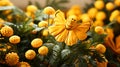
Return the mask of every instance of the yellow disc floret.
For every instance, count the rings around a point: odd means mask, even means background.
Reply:
[[[31,50],[27,50],[25,53],[25,57],[30,60],[34,59],[36,55],[35,51],[30,49]]]
[[[46,46],[42,46],[38,49],[38,53],[41,55],[43,55],[43,56],[48,54],[48,48]]]
[[[20,37],[16,35],[14,35],[10,37],[9,40],[10,43],[16,44],[20,42]]]
[[[41,46],[43,43],[42,39],[38,38],[36,38],[32,40],[31,45],[33,48],[37,48]]]
[[[5,27],[2,27],[0,31],[2,35],[8,37],[12,36],[14,31],[13,30],[12,28],[8,26],[3,26]]]
[[[6,63],[10,66],[12,66],[16,65],[19,61],[19,57],[17,53],[12,52],[7,54],[6,53],[5,59]]]

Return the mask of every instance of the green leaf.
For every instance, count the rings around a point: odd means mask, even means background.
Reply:
[[[69,58],[71,51],[69,49],[65,49],[61,51],[61,58],[64,60]]]
[[[53,48],[52,56],[50,58],[50,62],[49,63],[53,66],[57,66],[59,63],[61,54],[60,56],[60,54],[61,50],[59,45],[55,45]]]
[[[0,11],[7,10],[15,9],[15,7],[13,6],[0,6]]]

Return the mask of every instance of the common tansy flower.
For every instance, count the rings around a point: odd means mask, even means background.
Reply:
[[[43,43],[42,39],[38,38],[36,38],[32,40],[31,45],[33,48],[37,48],[41,46]]]
[[[31,50],[27,50],[25,53],[25,57],[30,60],[34,59],[36,55],[36,52],[34,50],[30,49]]]
[[[48,54],[48,48],[46,46],[42,46],[38,49],[38,53],[41,55],[43,55],[43,56]]]
[[[10,37],[9,40],[10,43],[16,44],[20,42],[20,37],[16,35],[14,35]]]
[[[0,31],[3,36],[9,37],[13,35],[14,33],[13,29],[12,28],[8,26],[3,26],[5,27],[2,27]]]
[[[5,59],[6,63],[10,66],[12,66],[16,65],[19,61],[19,57],[17,53],[13,52],[6,54]]]
[[[22,62],[24,61],[17,63],[16,67],[31,67],[29,63],[27,62]]]
[[[95,47],[96,49],[99,53],[105,53],[106,52],[106,48],[103,44],[99,44]]]

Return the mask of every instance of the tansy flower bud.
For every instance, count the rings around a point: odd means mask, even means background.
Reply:
[[[43,56],[48,54],[48,48],[46,46],[42,46],[38,49],[38,53],[41,55],[43,55]]]
[[[12,28],[8,26],[3,26],[5,27],[2,27],[0,31],[2,35],[8,37],[13,35],[13,29]]]
[[[44,29],[42,32],[43,37],[44,36],[48,36],[49,32],[48,29]]]
[[[103,44],[99,44],[96,46],[96,50],[100,53],[105,53],[106,49],[106,48]]]
[[[33,39],[31,43],[31,45],[33,48],[37,48],[40,47],[43,43],[43,41],[39,38],[35,38],[37,39]]]
[[[120,25],[120,16],[117,17],[117,21]]]
[[[36,55],[35,51],[30,49],[31,50],[26,51],[25,53],[25,57],[30,60],[34,59]]]
[[[51,7],[45,7],[43,11],[45,14],[52,15],[55,13],[55,9]]]
[[[106,17],[106,16],[105,12],[101,11],[99,11],[96,15],[96,20],[101,20],[101,21],[105,19]]]
[[[27,62],[22,62],[24,61],[17,63],[16,67],[31,67],[29,63]]]
[[[87,22],[91,21],[90,16],[89,18],[88,14],[82,14],[81,18],[82,22]]]
[[[19,61],[19,57],[17,53],[11,52],[13,53],[10,53],[6,54],[5,59],[6,63],[10,66],[12,66],[16,65]]]
[[[120,6],[120,0],[115,0],[114,3],[116,6]]]
[[[106,5],[106,9],[110,11],[114,9],[114,4],[112,2],[108,2]]]
[[[48,26],[48,22],[46,21],[42,21],[38,23],[38,27],[47,27]]]
[[[95,32],[99,34],[103,34],[104,32],[104,31],[103,27],[99,26],[96,26],[95,28]]]
[[[28,5],[26,9],[27,11],[28,12],[33,13],[37,11],[39,9],[34,5],[29,5],[29,7]]]
[[[95,18],[96,15],[98,11],[96,8],[90,8],[87,13],[90,17],[91,18]]]
[[[20,42],[20,37],[16,35],[14,35],[10,37],[9,40],[10,43],[16,44]]]
[[[101,0],[97,0],[99,1],[95,1],[94,6],[98,9],[100,10],[104,8],[104,2]]]
[[[96,20],[93,24],[93,26],[103,26],[104,24],[104,22],[100,20]]]

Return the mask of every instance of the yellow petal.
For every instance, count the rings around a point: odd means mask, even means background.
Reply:
[[[116,48],[119,48],[120,50],[120,35],[116,37]]]
[[[78,30],[74,30],[75,34],[79,40],[83,40],[87,38],[87,34],[83,32]]]
[[[54,20],[55,24],[59,24],[64,23],[66,22],[64,13],[62,11],[58,10],[57,10],[55,14],[55,16]]]
[[[76,28],[76,29],[82,32],[87,32],[89,29],[91,24],[89,23],[91,22],[85,22],[81,24]]]
[[[52,26],[51,26],[47,29],[49,29],[49,33],[54,36],[55,36],[61,32],[65,29],[65,26],[63,25],[54,25]]]
[[[75,31],[69,31],[68,36],[65,41],[66,45],[71,46],[77,43],[78,38],[77,37],[74,32]]]
[[[65,41],[65,40],[67,36],[69,31],[65,29],[64,31],[60,33],[56,36],[55,35],[55,39],[59,42],[61,42]]]

